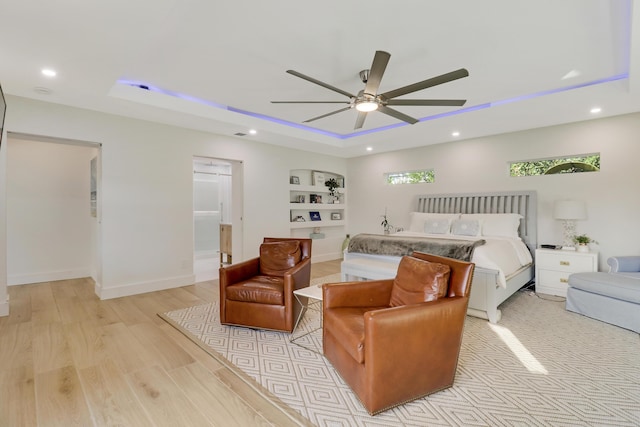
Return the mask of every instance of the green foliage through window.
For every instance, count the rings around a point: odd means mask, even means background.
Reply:
[[[395,172],[386,174],[386,182],[393,185],[400,184],[428,183],[433,183],[435,180],[435,175],[433,169],[429,170],[416,171],[402,172]]]
[[[514,162],[510,163],[510,175],[514,177],[543,175],[559,174],[568,173],[593,172],[600,170],[600,153],[567,157],[551,159],[544,159],[529,161]]]

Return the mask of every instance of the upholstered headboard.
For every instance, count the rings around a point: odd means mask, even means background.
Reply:
[[[417,196],[416,211],[428,213],[463,213],[467,214],[482,213],[516,213],[523,216],[519,230],[520,236],[533,254],[537,245],[537,199],[535,191],[518,191],[514,192],[475,193],[429,194]]]

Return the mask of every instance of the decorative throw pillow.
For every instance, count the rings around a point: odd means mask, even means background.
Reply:
[[[459,219],[452,222],[451,228],[451,234],[455,235],[472,236],[478,236],[480,233],[480,221],[478,220]]]
[[[450,225],[451,220],[447,218],[441,218],[437,219],[433,218],[429,218],[425,220],[424,227],[424,233],[431,234],[445,234],[449,233]]]
[[[450,273],[450,267],[443,264],[430,262],[409,256],[404,256],[399,265],[396,277],[393,282],[390,305],[394,307],[436,300],[446,295],[448,288]]]
[[[428,219],[437,219],[435,220],[445,219],[451,222],[451,221],[460,217],[460,214],[431,213],[415,212],[410,212],[410,225],[408,231],[415,232],[424,232],[425,222]]]
[[[290,241],[270,242],[261,244],[260,249],[260,270],[262,274],[270,275],[283,276],[290,269],[300,262],[302,256],[299,241],[294,240]]]
[[[461,215],[461,219],[470,219],[482,221],[482,236],[495,236],[502,237],[519,238],[519,228],[521,220],[523,216],[519,214],[511,213],[505,213],[501,214],[465,214]]]

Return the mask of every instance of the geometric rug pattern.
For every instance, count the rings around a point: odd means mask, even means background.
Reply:
[[[290,334],[220,325],[219,306],[217,302],[166,313],[161,316],[215,356],[224,358],[287,405],[318,426],[562,426],[640,426],[640,336],[636,333],[565,311],[564,302],[543,299],[528,291],[520,291],[502,304],[502,320],[495,326],[484,320],[467,316],[458,367],[453,387],[371,417],[330,364],[321,354],[290,342]],[[320,320],[318,311],[308,310],[295,333],[296,337],[316,328]],[[321,348],[321,330],[302,337],[302,344],[309,348]]]

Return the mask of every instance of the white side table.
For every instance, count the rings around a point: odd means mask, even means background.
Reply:
[[[322,354],[321,341],[320,344],[320,350],[311,347],[300,343],[300,340],[312,334],[317,331],[322,329],[322,287],[317,285],[313,285],[305,288],[298,289],[293,292],[296,299],[302,308],[297,318],[291,335],[290,342],[311,351]],[[294,335],[304,314],[309,309],[314,310],[319,312],[319,325],[298,336]]]
[[[598,252],[582,252],[561,250],[545,249],[537,249],[535,252],[536,257],[535,262],[535,288],[537,293],[566,297],[568,285],[568,278],[570,274],[580,272],[596,272],[598,269]]]

